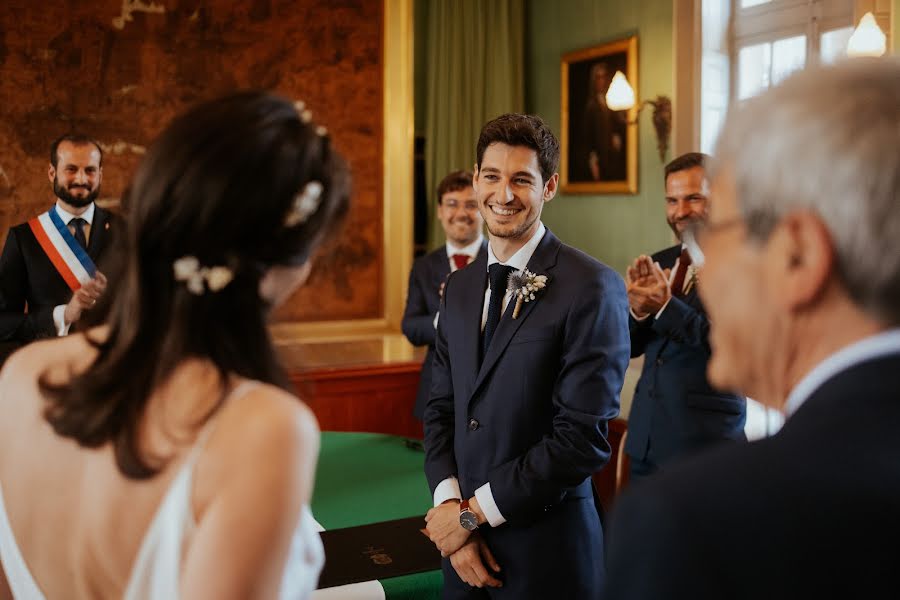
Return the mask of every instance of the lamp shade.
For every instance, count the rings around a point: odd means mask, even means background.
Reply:
[[[609,109],[616,111],[631,109],[635,104],[635,96],[634,91],[621,71],[616,71],[606,94],[606,102]]]
[[[847,52],[849,57],[869,56],[880,57],[886,52],[886,37],[878,25],[872,13],[868,12],[861,18],[860,22],[848,41]]]

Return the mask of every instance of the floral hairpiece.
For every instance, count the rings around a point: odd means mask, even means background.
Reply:
[[[188,255],[174,261],[173,268],[175,280],[185,282],[188,290],[195,295],[203,295],[205,288],[214,293],[220,291],[230,283],[234,277],[233,270],[225,266],[202,267],[196,257]]]
[[[284,223],[286,227],[292,227],[306,222],[317,210],[320,204],[323,187],[319,181],[312,180],[305,185],[302,191],[296,195],[291,209],[285,218]]]

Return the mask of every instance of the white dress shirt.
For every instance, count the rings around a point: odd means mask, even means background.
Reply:
[[[95,211],[95,204],[91,203],[82,215],[74,215],[63,209],[59,201],[56,204],[56,210],[62,221],[68,226],[72,219],[80,217],[86,221],[86,225],[82,228],[85,234],[85,239],[89,240],[90,233]],[[64,336],[68,334],[71,324],[66,324],[64,316],[65,308],[66,304],[55,306],[52,314],[54,323],[58,336]],[[70,227],[70,233],[72,233],[72,227]]]
[[[540,221],[538,229],[525,245],[506,261],[500,261],[494,254],[489,243],[488,248],[488,257],[487,266],[498,263],[510,266],[521,272],[525,269],[533,254],[546,232],[545,226]],[[495,501],[491,490],[490,481],[475,490],[475,497],[488,522],[492,527],[496,527],[506,522]],[[436,487],[434,495],[434,505],[436,506],[450,499],[463,499],[456,476],[451,476],[444,480]],[[481,327],[483,329],[486,321],[491,292],[488,285],[485,294],[482,314]],[[512,291],[506,290],[501,310],[501,314],[505,311],[512,296]]]
[[[788,418],[797,411],[802,404],[820,387],[831,377],[856,365],[870,360],[893,354],[900,354],[900,328],[894,328],[886,331],[863,339],[847,346],[832,354],[809,371],[797,384],[790,393],[785,404],[785,413]]]
[[[463,247],[456,247],[451,241],[447,240],[445,246],[451,271],[452,272],[456,271],[457,269],[455,262],[452,257],[455,254],[464,254],[469,256],[469,263],[473,262],[477,256],[483,242],[483,236],[480,232],[477,239],[473,242]]]

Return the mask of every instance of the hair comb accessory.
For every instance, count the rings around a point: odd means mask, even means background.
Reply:
[[[323,189],[323,185],[318,181],[312,180],[305,185],[302,191],[295,196],[293,204],[285,219],[285,226],[292,227],[306,222],[311,215],[315,213],[319,206]]]
[[[188,255],[174,261],[173,266],[175,281],[185,282],[188,290],[194,295],[202,295],[206,289],[214,293],[223,289],[234,279],[234,273],[229,267],[219,265],[208,267],[201,266],[198,259],[194,256]]]

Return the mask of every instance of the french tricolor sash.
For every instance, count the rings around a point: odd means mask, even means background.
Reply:
[[[35,218],[31,219],[28,223],[35,237],[51,262],[73,292],[92,279],[96,273],[96,267],[92,260],[70,232],[54,207]]]

